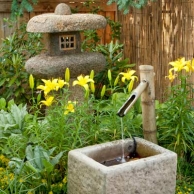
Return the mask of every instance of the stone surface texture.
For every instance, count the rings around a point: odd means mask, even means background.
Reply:
[[[92,70],[96,73],[104,69],[104,66],[106,62],[104,57],[102,54],[95,52],[92,53],[82,53],[72,54],[60,56],[51,56],[44,54],[38,55],[29,59],[26,63],[25,66],[27,72],[34,75],[35,77],[40,78],[54,78],[59,77],[64,78],[64,75],[66,68],[70,68],[70,74],[71,78],[78,78],[76,77],[82,74],[87,75],[89,75],[91,70]]]
[[[49,33],[46,39],[45,37],[46,42],[47,40],[47,54],[51,56],[68,55],[70,54],[81,53],[81,41],[80,32],[63,32],[59,33]],[[61,36],[62,35],[75,35],[76,37],[76,47],[75,49],[65,50],[60,50],[59,47],[59,36]]]
[[[76,13],[78,14],[72,14],[70,8],[67,4],[63,3],[61,3],[56,6],[55,11],[54,13],[40,14],[42,15],[35,16],[30,19],[27,25],[27,31],[30,32],[50,33],[63,32],[79,31],[91,29],[92,30],[98,29],[105,28],[107,24],[107,21],[105,17],[101,15],[95,14],[82,14]]]
[[[95,14],[81,14],[61,15],[56,15],[52,13],[47,13],[49,14],[44,14],[36,16],[30,19],[27,25],[27,31],[30,32],[50,33],[59,32],[77,31],[86,30],[91,29],[89,30],[105,28],[107,24],[107,21],[104,16],[99,15]]]
[[[71,11],[70,7],[66,4],[65,3],[61,3],[56,6],[54,14],[57,15],[71,15]]]
[[[83,148],[70,151],[68,158],[68,194],[175,194],[176,180],[177,156],[174,152],[165,149],[144,139],[136,138],[137,144],[137,152],[143,158],[136,160],[117,165],[107,167],[101,164],[103,161],[112,159],[122,155],[122,140],[100,144]],[[126,153],[128,145],[133,141],[127,138],[124,142],[124,148]]]

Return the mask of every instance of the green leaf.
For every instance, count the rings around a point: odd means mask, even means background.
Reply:
[[[26,167],[35,173],[41,172],[33,166],[31,161],[27,161],[25,164]]]
[[[53,170],[54,169],[54,165],[48,161],[44,159],[43,158],[43,163],[46,171],[47,173],[51,173]]]
[[[6,78],[4,78],[0,80],[0,86],[3,86],[6,80]]]
[[[35,158],[33,149],[32,145],[28,145],[26,148],[25,152],[27,160],[34,166],[36,166],[35,162],[34,161],[34,156]]]
[[[11,110],[10,111],[14,120],[15,120],[16,124],[18,124],[19,129],[22,130],[22,128],[25,116],[28,114],[27,110],[26,105],[21,108],[20,108],[16,105],[15,104],[11,106]]]
[[[34,161],[37,167],[41,170],[43,169],[43,163],[42,165],[43,156],[42,151],[43,153],[43,148],[40,146],[35,146],[34,151]]]
[[[54,166],[59,163],[59,161],[63,155],[64,152],[60,152],[60,153],[53,158],[52,158],[51,162],[53,165]]]
[[[6,100],[4,98],[0,98],[0,109],[1,109],[5,110],[6,108]]]

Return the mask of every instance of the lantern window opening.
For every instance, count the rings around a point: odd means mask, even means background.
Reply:
[[[76,36],[74,35],[61,35],[63,36],[59,36],[59,44],[60,50],[69,50],[76,49]]]

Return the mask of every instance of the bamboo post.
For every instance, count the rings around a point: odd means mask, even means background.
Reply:
[[[155,94],[154,81],[154,77],[153,66],[147,65],[141,65],[139,66],[140,74],[140,80],[142,81],[146,80],[148,83],[148,85],[142,93],[141,96],[142,111],[143,125],[143,129],[144,139],[145,139],[152,142],[156,144],[158,143],[157,140],[156,122],[155,109]]]

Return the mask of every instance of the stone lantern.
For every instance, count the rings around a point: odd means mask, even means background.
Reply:
[[[107,24],[105,17],[100,15],[94,14],[72,14],[69,6],[63,3],[61,3],[55,8],[55,12],[36,16],[30,19],[27,25],[27,32],[37,32],[46,34],[47,52],[36,56],[31,58],[26,62],[25,67],[28,73],[32,74],[36,77],[41,78],[55,78],[59,77],[64,78],[64,73],[66,68],[70,68],[71,78],[75,79],[81,74],[88,75],[92,69],[96,73],[102,70],[106,63],[105,57],[101,53],[95,52],[81,52],[81,44],[80,31],[91,29],[90,30],[105,28]]]

